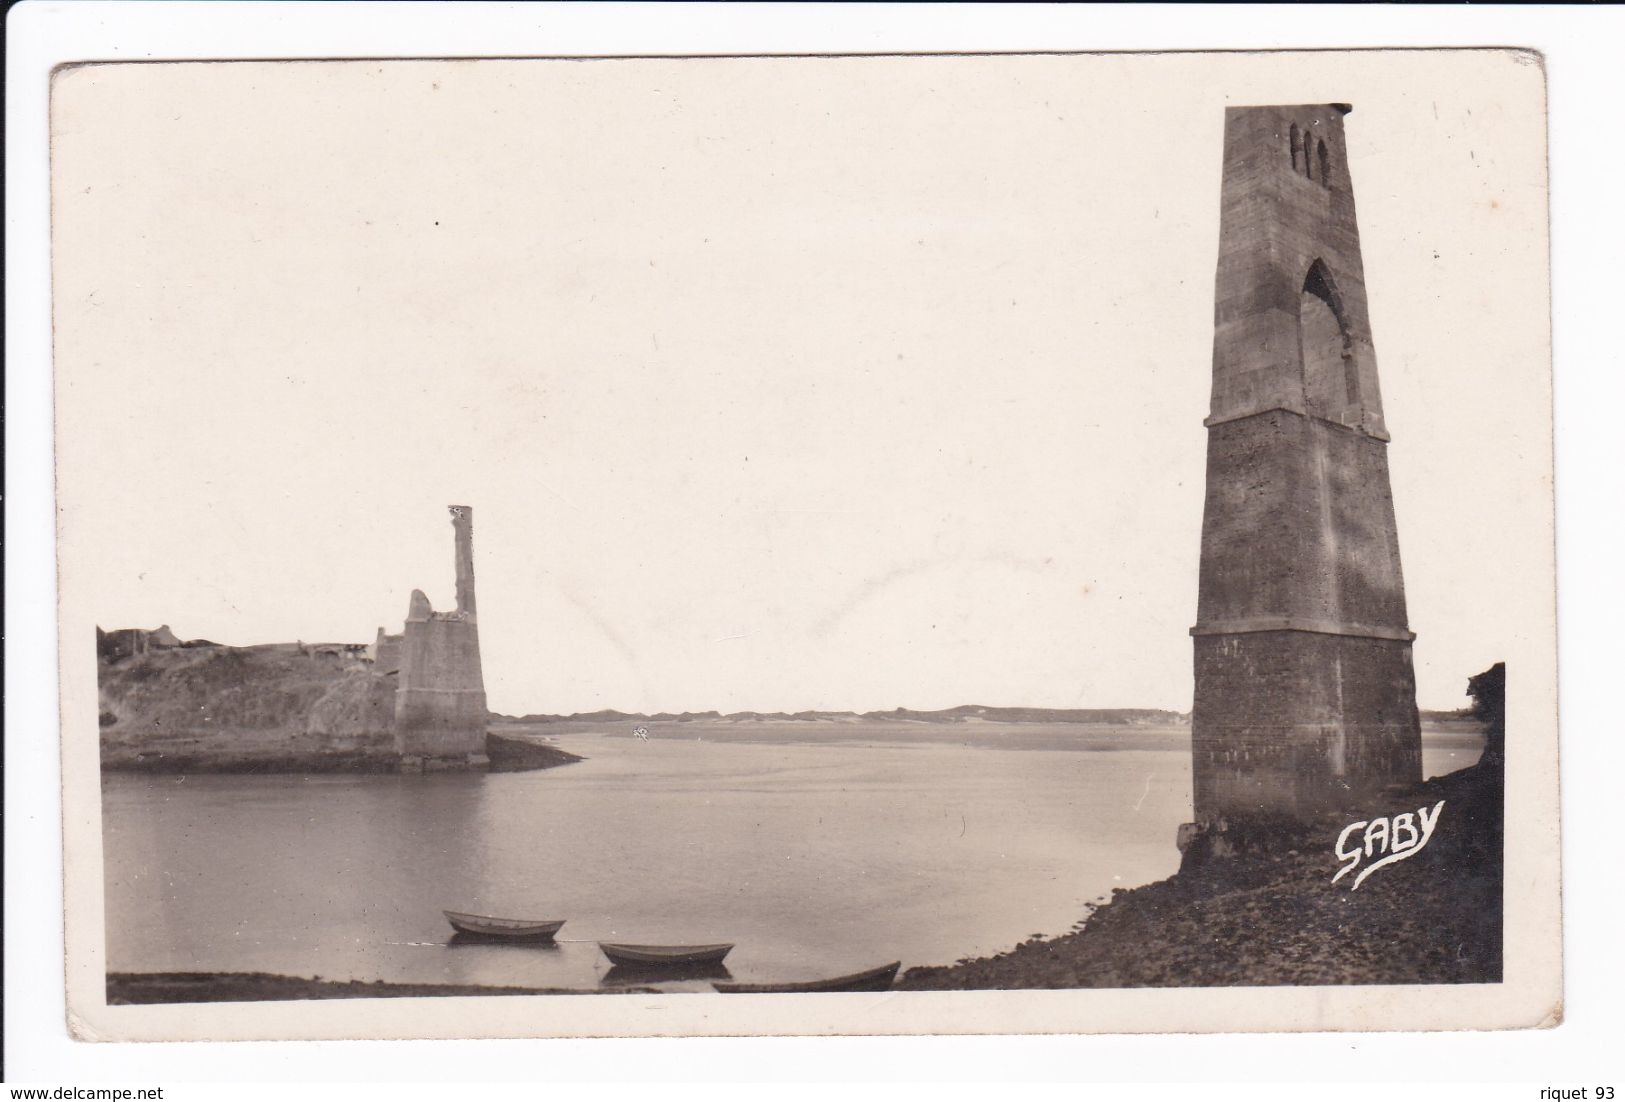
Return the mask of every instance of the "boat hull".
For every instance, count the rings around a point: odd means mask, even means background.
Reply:
[[[769,984],[714,983],[713,987],[719,992],[744,994],[838,992],[876,992],[889,990],[901,963],[893,962],[887,965],[857,973],[821,980],[791,983]]]
[[[636,945],[599,942],[600,950],[617,966],[628,968],[660,968],[683,967],[720,963],[732,948],[732,944],[662,946],[658,945]]]
[[[445,916],[454,929],[460,933],[482,938],[510,941],[550,941],[567,920],[534,920],[508,919],[444,911]]]

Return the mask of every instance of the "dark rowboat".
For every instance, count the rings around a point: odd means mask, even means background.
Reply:
[[[679,967],[719,963],[734,946],[730,944],[692,945],[636,945],[600,942],[599,946],[606,956],[618,966],[630,968],[644,968]]]
[[[725,993],[797,993],[820,992],[875,992],[889,990],[896,974],[900,967],[900,962],[892,962],[886,965],[864,971],[822,980],[775,984],[713,983],[715,990]]]
[[[551,940],[566,920],[531,920],[502,918],[447,911],[442,912],[451,924],[459,932],[477,937],[519,941],[530,940]]]

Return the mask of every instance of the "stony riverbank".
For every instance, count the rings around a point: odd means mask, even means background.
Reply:
[[[1030,940],[1005,953],[946,966],[910,968],[895,986],[911,990],[1473,983],[1500,982],[1502,962],[1502,776],[1498,765],[1489,761],[1383,798],[1378,805],[1347,809],[1293,831],[1278,830],[1244,855],[1204,859],[1193,850],[1175,877],[1122,892],[1089,913],[1079,929],[1060,937]],[[1414,856],[1377,870],[1355,891],[1351,875],[1332,883],[1340,864],[1333,851],[1341,830],[1353,822],[1428,808],[1445,800],[1435,836]]]

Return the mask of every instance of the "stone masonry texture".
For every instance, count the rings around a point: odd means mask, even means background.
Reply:
[[[1387,460],[1387,447],[1344,133],[1345,104],[1228,108],[1226,114],[1211,406],[1195,651],[1193,740],[1196,819],[1201,822],[1263,814],[1311,815],[1354,794],[1420,780],[1420,742],[1411,648]]]

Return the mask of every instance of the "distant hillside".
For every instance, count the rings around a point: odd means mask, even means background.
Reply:
[[[493,714],[493,719],[516,723],[545,724],[549,723],[715,722],[822,722],[889,721],[947,724],[973,722],[1013,724],[1170,725],[1188,724],[1188,714],[1158,709],[1059,709],[963,705],[935,711],[924,711],[901,708],[870,712],[832,711],[768,712],[746,711],[724,714],[717,711],[648,714],[606,710],[566,715],[550,714],[531,714],[520,717]]]

